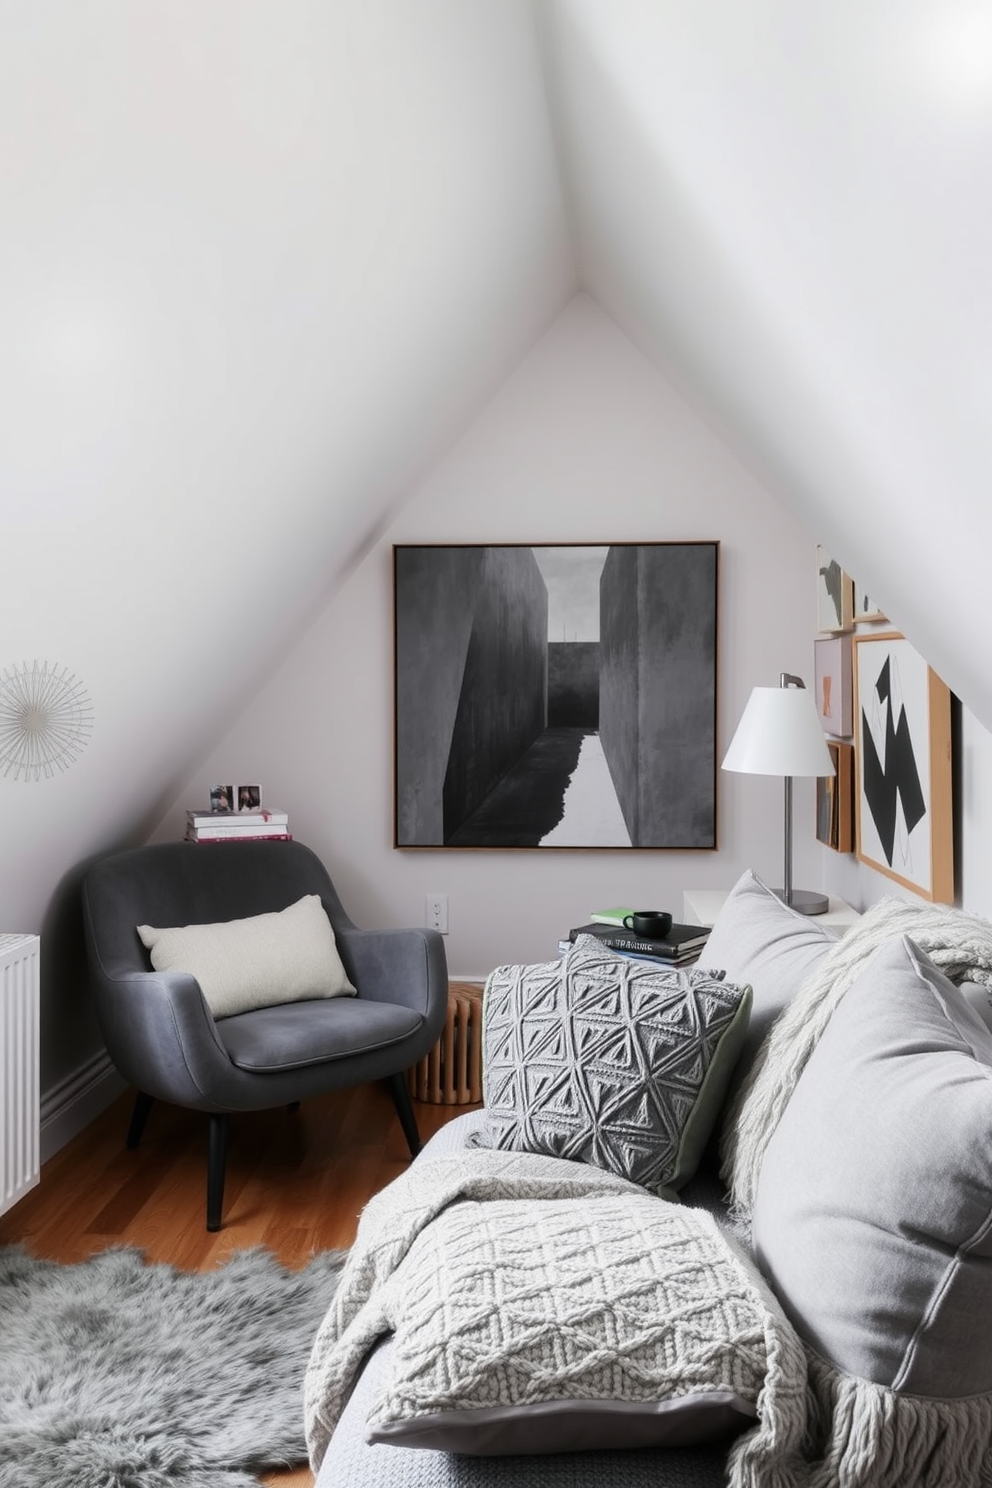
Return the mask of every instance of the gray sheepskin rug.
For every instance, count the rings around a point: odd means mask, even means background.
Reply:
[[[216,1271],[189,1274],[163,1264],[146,1264],[140,1251],[118,1246],[72,1266],[34,1259],[21,1246],[0,1247],[0,1488],[257,1488],[259,1471],[305,1462],[302,1384],[313,1338],[334,1295],[345,1254],[326,1251],[297,1273],[285,1269],[264,1249],[242,1250]]]

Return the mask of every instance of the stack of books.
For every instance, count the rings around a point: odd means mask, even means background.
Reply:
[[[255,840],[291,840],[287,813],[283,811],[261,809],[254,811],[226,812],[188,809],[185,840],[197,843]]]
[[[605,945],[621,954],[670,966],[679,967],[691,964],[697,960],[710,932],[707,927],[674,923],[664,938],[650,938],[641,936],[624,927],[623,918],[633,912],[625,907],[592,913],[589,923],[570,929],[567,939],[559,940],[559,951],[564,953],[579,935],[593,935]]]

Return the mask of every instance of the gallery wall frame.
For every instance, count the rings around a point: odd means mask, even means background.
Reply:
[[[817,711],[824,729],[828,734],[848,737],[853,732],[852,638],[849,634],[814,639],[814,694]]]
[[[702,540],[646,543],[402,544],[393,547],[394,625],[394,846],[398,848],[492,849],[717,849],[717,669],[719,542]]]
[[[856,793],[856,853],[860,860],[932,902],[950,903],[954,901],[952,724],[950,690],[902,634],[892,631],[857,634],[854,639]]]
[[[853,616],[855,624],[862,622],[882,622],[887,618],[884,613],[861,586],[860,587],[855,580],[853,588]]]
[[[853,853],[855,843],[854,770],[854,745],[838,740],[827,740],[827,746],[835,765],[835,775],[818,778],[816,784],[816,837],[822,844],[840,853]]]
[[[830,555],[823,545],[818,544],[816,548],[817,596],[817,630],[822,633],[842,633],[853,630],[853,583],[850,577]]]

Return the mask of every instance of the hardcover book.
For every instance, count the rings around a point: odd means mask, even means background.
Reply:
[[[286,825],[288,821],[288,813],[284,811],[261,809],[257,811],[225,812],[211,812],[207,810],[187,809],[186,815],[188,824],[197,828],[214,827],[227,824],[236,825]]]
[[[625,918],[635,912],[629,907],[616,907],[594,912],[589,916],[592,922],[622,927]]]
[[[709,929],[698,925],[673,924],[668,934],[662,938],[651,938],[639,936],[621,927],[594,922],[569,930],[568,940],[574,942],[578,935],[587,934],[594,935],[612,949],[635,952],[661,959],[671,960],[704,946],[709,934]]]

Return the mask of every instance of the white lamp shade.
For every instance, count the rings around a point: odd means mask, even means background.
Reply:
[[[723,769],[742,773],[781,776],[818,777],[834,775],[835,769],[811,695],[804,687],[754,687],[723,762]]]

